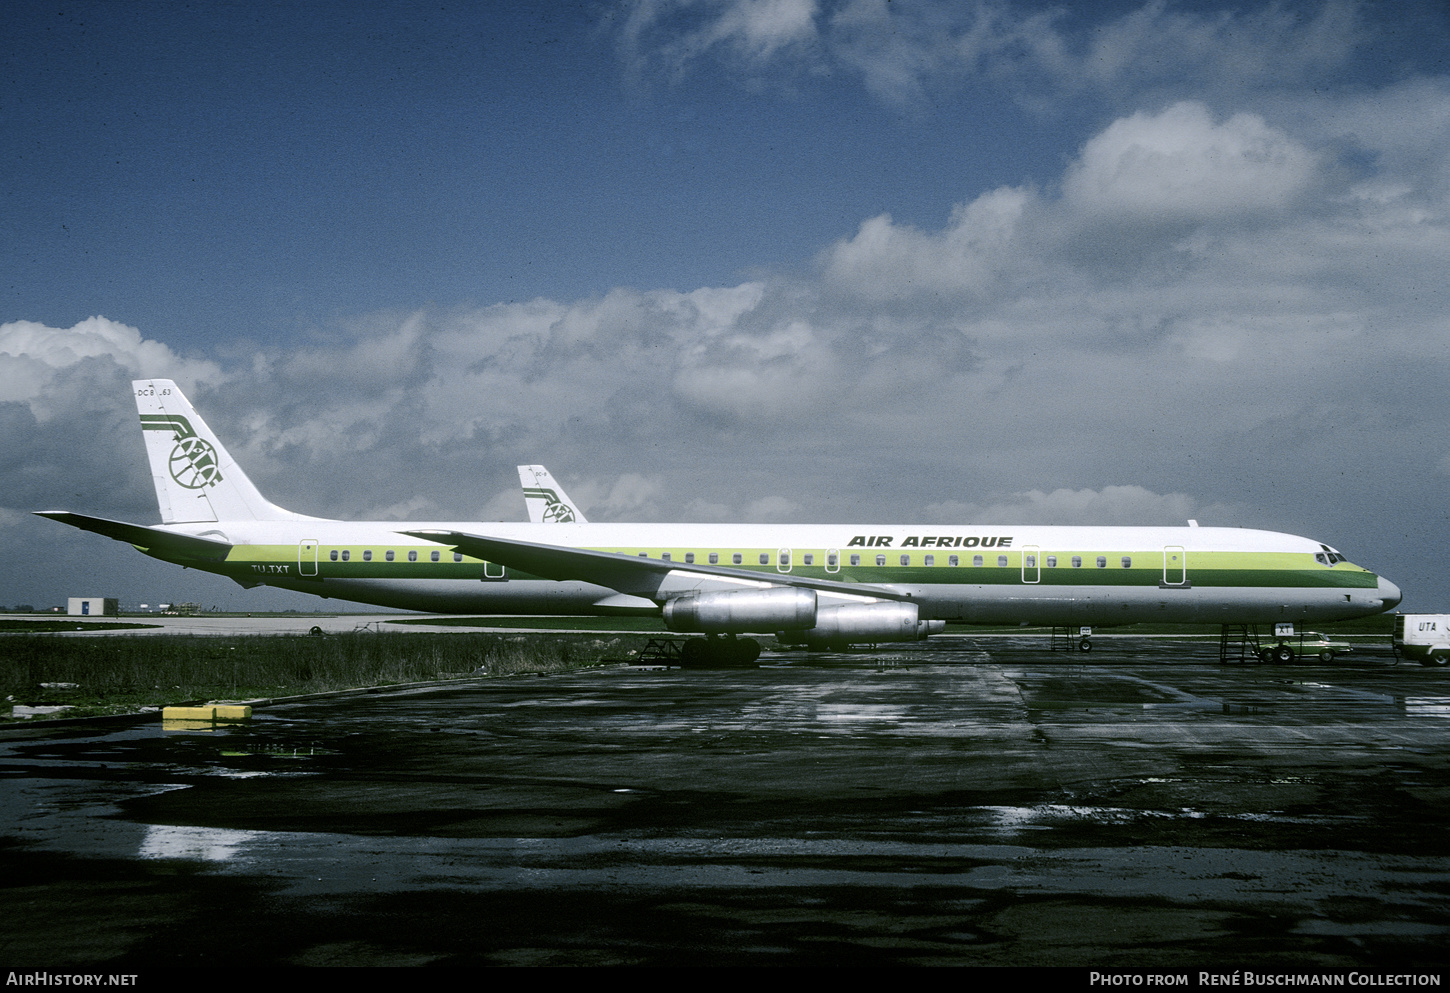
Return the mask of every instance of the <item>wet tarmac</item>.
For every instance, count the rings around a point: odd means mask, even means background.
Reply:
[[[1102,638],[1091,656],[1048,652],[1042,640],[939,638],[925,647],[837,656],[764,655],[762,668],[740,671],[610,669],[272,707],[232,730],[165,731],[154,717],[131,728],[32,727],[0,734],[0,963],[10,967],[503,964],[872,965],[914,964],[1439,971],[1450,957],[1450,671],[1393,664],[1386,647],[1318,666],[1219,666],[1216,645]]]

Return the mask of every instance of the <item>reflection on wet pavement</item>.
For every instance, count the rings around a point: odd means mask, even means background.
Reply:
[[[768,654],[759,670],[694,672],[620,668],[273,707],[232,730],[168,731],[151,721],[129,729],[35,728],[0,735],[0,845],[7,906],[0,947],[13,964],[184,964],[244,954],[250,964],[540,963],[1254,965],[1430,967],[1442,964],[1450,920],[1450,858],[1444,843],[1450,806],[1450,698],[1443,671],[1393,665],[1387,652],[1357,651],[1353,666],[1219,666],[1216,644],[1102,638],[1090,662],[1027,639],[941,638],[925,646],[836,655]]]

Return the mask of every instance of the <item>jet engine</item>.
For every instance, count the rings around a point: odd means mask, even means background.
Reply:
[[[673,631],[718,634],[758,633],[786,629],[800,630],[813,627],[817,622],[817,603],[815,590],[779,587],[766,589],[690,594],[670,600],[662,607],[665,626]]]
[[[855,642],[890,642],[919,640],[945,629],[945,621],[919,619],[918,605],[910,603],[879,602],[875,603],[857,603],[818,608],[815,626],[805,631],[778,630],[777,639],[785,644],[805,644],[811,647],[843,646]]]

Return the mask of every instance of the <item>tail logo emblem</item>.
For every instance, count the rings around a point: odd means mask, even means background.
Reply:
[[[547,488],[535,488],[531,487],[524,490],[525,499],[543,499],[546,504],[542,518],[544,522],[565,523],[571,523],[575,521],[575,516],[572,508],[560,501],[555,490]]]
[[[186,489],[201,489],[214,485],[222,479],[215,449],[210,443],[198,436],[187,418],[178,415],[156,414],[141,414],[140,419],[144,431],[172,431],[176,444],[169,457],[168,466],[172,479]]]

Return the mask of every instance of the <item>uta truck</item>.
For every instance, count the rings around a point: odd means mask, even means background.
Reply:
[[[1450,662],[1450,614],[1401,614],[1395,616],[1393,643],[1396,653],[1406,659],[1419,662],[1423,665],[1445,665]]]

